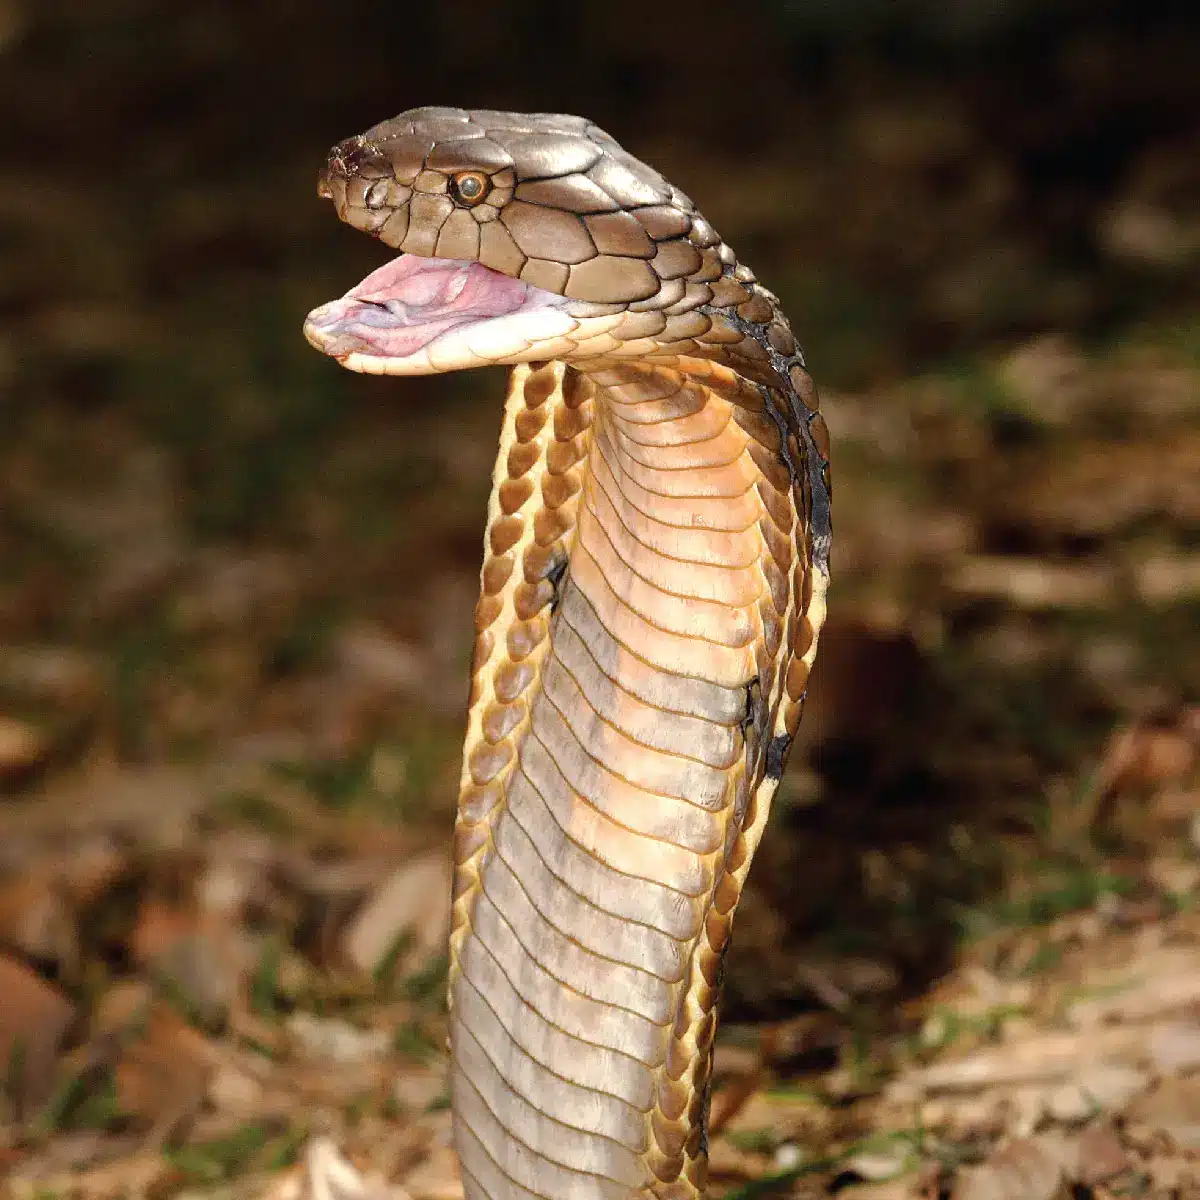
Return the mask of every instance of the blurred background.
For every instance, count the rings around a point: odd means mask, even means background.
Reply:
[[[684,190],[783,302],[821,388],[835,447],[835,584],[805,728],[738,918],[714,1111],[715,1189],[772,1186],[797,1195],[936,1196],[996,1168],[992,1147],[1044,1128],[1094,1133],[1097,1112],[1200,1146],[1200,1085],[1200,928],[1194,903],[1200,851],[1200,15],[1188,0],[810,0],[390,5],[268,0],[0,0],[0,1069],[0,1173],[42,1194],[260,1193],[323,1132],[418,1199],[459,1195],[446,1139],[443,987],[447,865],[483,523],[503,391],[499,372],[400,382],[351,376],[306,347],[300,322],[387,257],[315,197],[315,177],[330,144],[403,109],[428,103],[585,113]],[[1105,1142],[1145,1195],[1178,1195],[1182,1157]]]

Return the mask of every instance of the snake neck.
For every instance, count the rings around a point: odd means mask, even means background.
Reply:
[[[670,359],[657,362],[597,363],[585,372],[557,362],[518,367],[511,374],[486,536],[457,829],[450,983],[454,1125],[466,1194],[470,1198],[695,1196],[705,1189],[707,1100],[721,967],[735,907],[795,730],[823,607],[823,578],[807,569],[804,481],[789,464],[769,390],[709,361]]]

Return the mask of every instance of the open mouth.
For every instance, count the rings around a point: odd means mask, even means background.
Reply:
[[[352,369],[371,373],[414,374],[505,361],[543,339],[558,337],[574,324],[563,311],[564,298],[474,262],[401,254],[366,277],[343,297],[311,311],[303,329],[310,344]]]

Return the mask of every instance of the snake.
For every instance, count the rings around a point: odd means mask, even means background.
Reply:
[[[435,106],[408,110],[332,147],[317,187],[343,221],[399,252],[339,299],[312,310],[303,326],[308,342],[352,371],[408,377],[500,364],[510,368],[485,530],[457,813],[449,942],[449,1046],[452,1134],[467,1200],[682,1200],[707,1193],[709,1111],[718,1002],[734,913],[797,731],[826,606],[831,541],[829,435],[805,361],[775,295],[763,287],[683,193],[586,118]]]

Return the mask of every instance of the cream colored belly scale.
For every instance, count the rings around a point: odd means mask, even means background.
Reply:
[[[731,916],[776,783],[762,778],[762,748],[744,733],[751,703],[765,705],[767,732],[781,731],[799,697],[788,697],[780,640],[794,632],[804,575],[793,489],[765,478],[756,461],[755,390],[722,368],[690,361],[685,367],[601,364],[588,377],[557,363],[516,367],[511,380],[489,516],[456,849],[451,989],[456,1134],[467,1197],[624,1200],[631,1195],[693,1196],[704,1189],[705,1160],[701,1137],[719,967]]]

